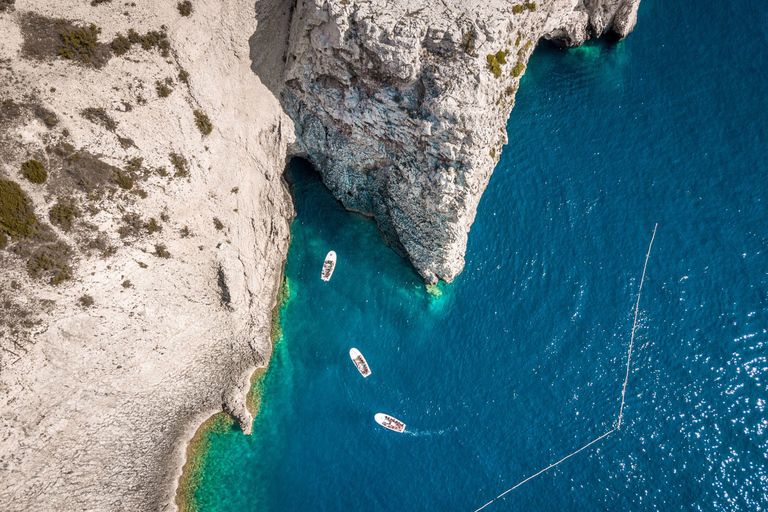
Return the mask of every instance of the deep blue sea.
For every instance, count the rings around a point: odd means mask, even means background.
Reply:
[[[297,212],[286,270],[291,294],[282,315],[283,332],[263,382],[263,403],[252,437],[235,430],[212,437],[196,502],[204,511],[473,511],[508,488],[611,429],[616,422],[640,276],[654,224],[659,223],[643,289],[622,429],[491,504],[484,512],[509,511],[768,510],[768,52],[768,7],[764,0],[704,1],[642,0],[636,32],[619,43],[596,42],[574,50],[538,47],[523,79],[508,126],[509,141],[482,200],[470,234],[465,271],[437,297],[430,294],[406,262],[388,249],[372,220],[347,212],[329,195],[306,162],[291,164]],[[407,423],[406,435],[383,430],[372,420],[375,412],[388,412]],[[364,353],[374,374],[363,380],[347,356],[353,345]],[[339,263],[329,284],[318,279],[323,257],[333,248]]]

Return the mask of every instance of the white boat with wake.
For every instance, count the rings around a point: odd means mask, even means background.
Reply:
[[[392,416],[382,413],[376,413],[374,417],[375,421],[380,425],[388,429],[402,434],[405,430],[406,425],[401,421],[397,419]]]
[[[330,251],[326,256],[321,272],[321,279],[324,281],[329,281],[334,271],[337,259],[335,251]]]
[[[361,375],[365,378],[371,375],[371,371],[367,362],[362,354],[359,350],[355,348],[351,348],[349,352],[350,357],[354,363]]]

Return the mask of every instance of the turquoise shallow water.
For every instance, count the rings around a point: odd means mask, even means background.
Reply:
[[[768,11],[763,2],[670,2],[643,0],[637,31],[619,44],[596,43],[574,51],[539,47],[524,78],[508,128],[510,140],[481,203],[470,237],[465,272],[437,298],[430,296],[409,266],[386,247],[373,222],[342,210],[304,162],[292,163],[298,214],[286,269],[292,297],[283,310],[284,339],[277,347],[263,386],[263,405],[252,437],[236,431],[212,437],[196,502],[203,511],[474,510],[504,490],[611,428],[617,417],[638,282],[653,224],[660,223],[645,283],[622,429],[484,510],[768,510],[768,195],[768,71]],[[400,436],[377,427],[372,416],[382,410],[407,422],[408,433]],[[352,345],[365,353],[374,374],[364,381],[347,358]],[[340,259],[330,284],[318,279],[323,257],[332,248]]]

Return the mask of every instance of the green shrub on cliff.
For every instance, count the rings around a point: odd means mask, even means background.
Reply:
[[[156,232],[162,231],[162,227],[158,221],[154,218],[150,218],[150,219],[146,224],[145,226],[147,230],[150,235],[155,233]]]
[[[174,175],[176,177],[186,177],[189,175],[188,162],[186,158],[182,155],[175,153],[171,153],[169,156],[172,164],[176,171]]]
[[[70,231],[74,225],[74,221],[80,216],[80,212],[74,199],[70,197],[59,198],[57,203],[49,210],[49,219],[53,224],[58,226],[65,231]]]
[[[167,249],[166,245],[164,244],[159,244],[155,245],[155,255],[158,257],[166,259],[170,258],[170,253]]]
[[[500,78],[502,73],[501,66],[506,63],[507,50],[501,50],[493,54],[487,55],[487,63],[489,71],[497,78]]]
[[[520,62],[519,62],[513,67],[512,72],[512,76],[517,77],[521,76],[524,71],[525,71],[526,67]]]
[[[0,179],[0,230],[14,238],[28,236],[33,233],[35,224],[37,220],[33,210],[31,202],[19,185],[15,182]]]
[[[474,31],[470,30],[462,36],[461,47],[464,52],[469,55],[474,55],[476,45],[476,41],[477,37]]]
[[[119,56],[123,55],[128,52],[131,48],[132,44],[130,40],[125,36],[118,32],[116,36],[111,43],[110,46],[115,55]]]
[[[101,32],[100,28],[93,24],[86,27],[65,27],[60,34],[61,46],[58,53],[64,58],[70,60],[75,60],[87,64],[96,64],[99,49],[98,36]]]
[[[41,184],[45,182],[47,178],[47,173],[42,163],[36,160],[32,159],[22,163],[20,172],[29,181],[36,184]]]
[[[128,175],[119,170],[118,169],[115,173],[113,181],[121,188],[126,190],[130,190],[133,186],[134,183],[132,178]]]
[[[212,132],[213,126],[209,118],[205,113],[200,110],[195,110],[194,113],[196,126],[199,129],[203,136],[207,136]]]
[[[192,4],[190,0],[185,0],[177,3],[177,8],[181,16],[187,17],[191,15],[192,11]]]
[[[56,243],[44,246],[37,250],[30,259],[27,264],[27,269],[30,276],[36,279],[41,277],[46,273],[51,272],[51,285],[58,285],[72,277],[72,270],[69,264],[71,253],[71,248],[66,244],[62,242]]]
[[[159,97],[163,98],[167,97],[171,94],[172,90],[166,83],[158,80],[156,83],[156,90]]]

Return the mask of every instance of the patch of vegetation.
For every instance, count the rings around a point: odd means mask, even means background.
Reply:
[[[183,156],[176,153],[170,153],[169,157],[173,166],[175,170],[175,177],[187,177],[189,174],[188,163],[187,159]]]
[[[524,9],[523,5],[516,5],[512,7],[512,11],[514,15],[521,14],[524,10]]]
[[[133,286],[130,280],[124,280],[121,284],[123,288],[127,289],[132,287]]]
[[[496,153],[495,148],[493,148],[490,150],[490,154],[491,158],[495,159],[496,157]]]
[[[179,73],[178,76],[179,81],[185,84],[189,84],[189,73],[185,70],[182,69]]]
[[[34,213],[31,201],[16,182],[4,180],[0,179],[0,230],[4,232],[12,238],[17,238],[29,236],[33,233],[37,219]]]
[[[530,11],[535,11],[537,6],[535,2],[525,2],[524,5],[524,7]]]
[[[7,236],[2,232],[0,230],[0,249],[4,249],[6,247],[8,240]]]
[[[74,198],[70,197],[61,197],[58,201],[49,211],[49,218],[52,224],[56,225],[68,233],[73,227],[75,220],[80,217],[81,213]]]
[[[127,149],[131,147],[136,147],[134,140],[130,138],[118,136],[118,141],[123,149]]]
[[[47,274],[51,275],[50,284],[54,285],[58,285],[72,277],[72,270],[69,264],[71,256],[71,248],[66,244],[62,242],[58,242],[44,246],[40,248],[32,255],[27,264],[27,268],[29,275],[33,278],[38,279]]]
[[[15,3],[15,0],[0,0],[0,12],[4,12],[8,10],[12,9]]]
[[[29,181],[36,184],[41,184],[45,182],[47,178],[47,173],[42,163],[35,159],[31,159],[23,163],[20,170],[21,174]]]
[[[522,75],[526,68],[527,67],[520,62],[517,62],[515,66],[513,68],[511,73],[513,77],[518,77]]]
[[[93,297],[87,294],[85,294],[78,299],[78,303],[81,307],[86,308],[91,307],[94,303],[94,301]]]
[[[129,212],[123,215],[123,225],[117,230],[121,238],[138,237],[141,233],[145,226],[143,221],[137,213]]]
[[[117,252],[117,248],[110,244],[109,239],[105,233],[100,232],[96,237],[87,241],[87,243],[82,247],[89,252],[95,250],[99,252],[102,258],[106,258],[113,255]]]
[[[148,266],[147,264],[140,261],[137,261],[137,265],[138,264],[140,268],[144,269],[148,268]]]
[[[120,56],[124,55],[131,49],[132,45],[130,40],[125,36],[121,33],[119,31],[111,43],[110,42],[110,47],[115,55]]]
[[[105,3],[111,2],[111,0],[92,0],[91,2],[91,6],[96,6],[100,4]]]
[[[195,110],[194,113],[196,126],[204,136],[208,135],[212,132],[213,126],[209,118],[205,113],[200,110]]]
[[[501,78],[502,71],[501,66],[506,63],[507,50],[501,50],[493,54],[487,55],[487,63],[489,71],[497,78]]]
[[[504,93],[505,95],[510,96],[514,95],[517,91],[518,90],[517,86],[509,86],[505,89]]]
[[[119,187],[125,190],[130,190],[134,186],[134,182],[132,178],[127,174],[119,170],[117,170],[114,175],[113,180]]]
[[[15,102],[11,99],[4,99],[0,104],[0,120],[12,121],[20,116],[22,111],[20,105]]]
[[[45,108],[40,105],[33,105],[32,108],[33,114],[45,124],[47,128],[51,129],[56,126],[59,122],[58,116],[53,112]]]
[[[216,217],[214,217],[213,220],[213,224],[216,230],[221,230],[224,228],[224,224],[221,221],[221,220]]]
[[[165,32],[151,31],[140,37],[140,41],[143,49],[148,51],[155,48],[160,50],[163,57],[169,57],[170,43]]]
[[[150,219],[146,224],[145,226],[147,230],[150,235],[155,233],[156,232],[162,231],[162,227],[159,223],[156,218],[150,218]]]
[[[62,143],[56,146],[46,148],[50,158],[60,165],[59,179],[61,187],[67,190],[77,187],[89,195],[96,194],[105,186],[119,169],[104,162],[100,159],[86,151],[78,150],[70,144]]]
[[[93,123],[103,126],[108,130],[113,132],[117,129],[117,124],[106,112],[104,108],[100,107],[97,108],[93,107],[84,109],[81,113],[81,116]]]
[[[186,238],[190,236],[191,236],[191,232],[188,226],[183,226],[180,231],[180,235],[182,238]]]
[[[128,160],[126,167],[126,171],[131,174],[138,174],[142,172],[143,161],[143,157],[135,157]]]
[[[166,244],[156,244],[155,247],[155,255],[161,258],[167,259],[171,257],[170,253],[165,245]]]
[[[477,37],[476,33],[472,30],[462,35],[461,48],[466,54],[474,56],[475,54],[476,41]]]
[[[60,56],[66,59],[97,67],[101,67],[109,58],[109,48],[105,45],[98,43],[98,36],[102,29],[93,24],[86,26],[71,26],[62,28],[59,34],[61,42],[59,50]]]
[[[133,44],[141,44],[142,48],[147,51],[155,48],[159,49],[163,57],[168,57],[170,54],[170,43],[165,32],[151,31],[143,35],[130,28],[127,37],[119,32],[110,44],[112,51],[119,56],[123,55],[131,49]]]
[[[522,39],[522,34],[518,34],[517,39],[516,37],[515,46],[518,47]]]
[[[184,0],[177,3],[177,8],[181,16],[187,17],[191,15],[192,11],[192,4],[190,0]]]
[[[171,94],[172,90],[166,83],[158,80],[156,83],[156,90],[159,97],[163,98],[167,97]]]
[[[45,60],[60,57],[85,65],[90,65],[99,68],[107,62],[111,56],[111,51],[108,45],[98,42],[98,36],[101,30],[96,25],[78,26],[65,19],[52,19],[32,13],[26,13],[21,19],[21,27],[24,40],[22,51],[23,56],[39,60]]]
[[[531,41],[527,41],[525,45],[519,49],[517,53],[519,57],[520,56],[521,56],[528,51],[532,43]]]
[[[234,187],[231,189],[231,193],[236,194],[239,192],[239,187]]]

